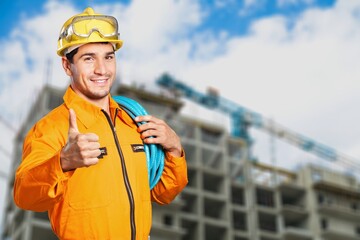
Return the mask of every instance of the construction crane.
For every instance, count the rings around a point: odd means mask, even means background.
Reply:
[[[210,109],[218,110],[229,115],[231,120],[231,132],[232,136],[244,139],[250,146],[252,142],[248,129],[251,126],[258,128],[280,139],[284,139],[291,144],[307,152],[311,152],[321,158],[336,163],[342,163],[349,173],[356,171],[360,174],[360,161],[356,161],[348,156],[345,155],[338,152],[333,148],[320,143],[300,134],[295,132],[276,123],[270,119],[265,118],[260,114],[250,110],[236,103],[222,97],[214,90],[210,90],[206,94],[199,92],[182,82],[176,80],[170,75],[165,73],[157,79],[156,83],[162,87],[178,95],[183,96],[197,103]]]

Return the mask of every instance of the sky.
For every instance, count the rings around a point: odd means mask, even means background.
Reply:
[[[0,7],[3,11],[0,17],[0,44],[2,51],[0,58],[0,165],[0,219],[2,223],[6,182],[4,175],[10,175],[10,168],[14,137],[24,121],[33,102],[44,84],[65,88],[69,82],[60,65],[60,59],[56,54],[58,34],[63,23],[72,15],[82,12],[85,7],[92,6],[96,12],[115,16],[119,23],[120,35],[125,44],[117,53],[119,81],[126,84],[138,84],[150,90],[159,90],[155,80],[166,72],[200,92],[205,92],[209,86],[216,89],[221,96],[285,127],[336,150],[354,163],[360,163],[360,111],[358,107],[360,96],[360,1],[354,0],[197,0],[160,0],[110,1],[10,0],[1,0]],[[299,149],[258,129],[250,128],[253,141],[252,153],[260,162],[269,163],[292,170],[306,163],[328,164],[329,162]],[[185,106],[181,113],[214,123],[223,122],[226,127],[230,128],[228,116],[216,111],[209,111],[184,98]]]

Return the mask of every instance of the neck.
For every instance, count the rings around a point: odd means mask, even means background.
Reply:
[[[109,100],[109,96],[106,97],[98,100],[89,100],[91,103],[97,106],[105,111],[109,114],[110,114]]]
[[[108,93],[106,96],[99,98],[92,98],[87,96],[80,91],[79,92],[76,88],[72,87],[72,88],[74,91],[76,93],[81,97],[91,103],[100,108],[104,110],[109,114],[110,114],[109,99],[110,95]]]

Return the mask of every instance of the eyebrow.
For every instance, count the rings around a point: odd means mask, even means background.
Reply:
[[[79,56],[81,57],[78,58],[81,58],[85,56],[93,56],[91,57],[96,56],[96,53],[90,52],[87,53],[85,53]],[[109,56],[110,55],[115,54],[115,51],[111,51],[106,53],[105,52],[105,56]]]

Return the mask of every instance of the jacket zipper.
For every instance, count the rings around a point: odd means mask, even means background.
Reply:
[[[130,206],[130,215],[131,235],[131,240],[135,240],[136,236],[135,214],[135,209],[134,198],[129,179],[127,172],[123,153],[120,146],[118,138],[116,134],[115,124],[116,116],[114,120],[114,124],[113,124],[109,115],[103,110],[100,110],[104,113],[111,128],[118,152],[120,157],[122,169],[123,176],[125,185],[129,200]],[[116,110],[115,117],[116,115],[117,116],[118,109],[116,109]]]

